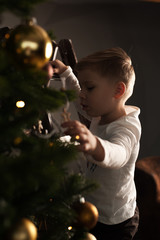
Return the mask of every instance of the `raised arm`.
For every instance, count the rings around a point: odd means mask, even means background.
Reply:
[[[66,85],[67,89],[73,90],[76,91],[76,92],[78,96],[81,89],[80,88],[79,82],[77,78],[73,72],[70,66],[66,66],[64,63],[59,60],[56,60],[51,62],[51,65],[52,63],[54,73],[58,74],[62,78],[64,78],[66,82]],[[79,116],[80,121],[86,126],[89,127],[91,119],[82,109],[80,105],[79,98],[75,101],[75,106]]]

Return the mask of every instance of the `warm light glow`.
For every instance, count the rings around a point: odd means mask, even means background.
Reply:
[[[29,220],[24,218],[24,219],[21,220],[19,224],[19,228],[17,228],[17,233],[19,233],[21,234],[16,236],[18,237],[13,239],[29,239],[36,240],[37,238],[37,229],[35,225]],[[25,235],[22,234],[24,233]],[[22,237],[24,238],[21,238]]]
[[[34,225],[30,224],[30,230],[31,234],[33,237],[33,239],[37,239],[37,233],[36,229]]]
[[[77,134],[75,137],[76,140],[79,140],[80,138],[79,134],[78,136]]]
[[[38,49],[38,43],[31,41],[23,41],[21,44],[21,48],[24,49],[29,48],[34,50]]]
[[[25,239],[26,237],[26,232],[22,232],[21,228],[18,232],[14,232],[13,235],[13,239]]]
[[[29,233],[31,237],[31,239],[36,240],[37,238],[37,229],[34,224],[30,221],[27,221],[26,219],[26,226],[28,229]]]
[[[47,42],[45,52],[45,57],[48,59],[51,57],[53,49],[51,42]]]
[[[5,36],[6,39],[9,39],[10,35],[11,34],[6,33]]]
[[[72,226],[70,226],[69,225],[68,230],[72,230]]]
[[[17,145],[21,143],[22,142],[22,138],[20,137],[18,137],[14,139],[14,144]]]
[[[21,48],[17,48],[16,51],[19,55],[22,51]]]
[[[52,142],[50,142],[49,145],[51,147],[55,144]]]
[[[93,234],[89,233],[87,233],[86,239],[95,240],[97,240],[95,236]]]
[[[23,108],[25,106],[25,102],[23,101],[17,101],[16,103],[16,107],[19,108]]]

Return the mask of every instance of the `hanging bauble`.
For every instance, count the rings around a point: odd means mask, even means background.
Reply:
[[[83,227],[88,230],[92,229],[96,224],[98,219],[98,211],[94,204],[90,204],[92,203],[85,201],[87,202],[79,202],[75,204],[74,203],[73,209],[75,210],[76,214],[76,221],[75,225],[79,227]]]
[[[9,235],[7,239],[12,240],[36,240],[37,238],[37,229],[35,225],[29,220],[25,218],[23,218],[23,219],[13,226],[11,231],[10,231]]]
[[[35,20],[31,19],[25,22],[27,23],[18,26],[13,30],[11,32],[6,43],[6,48],[9,52],[9,53],[14,60],[15,61],[24,66],[27,66],[41,68],[48,62],[52,54],[53,49],[51,40],[48,35],[46,31],[41,27],[35,24]]]
[[[84,239],[85,240],[97,240],[95,236],[94,235],[90,233],[86,233],[86,235]]]

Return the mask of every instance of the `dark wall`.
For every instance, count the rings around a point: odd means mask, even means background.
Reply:
[[[53,30],[58,41],[63,38],[71,38],[77,55],[78,59],[90,53],[107,48],[115,46],[121,46],[131,56],[136,73],[137,79],[134,94],[127,103],[141,107],[141,113],[140,117],[143,131],[141,141],[141,147],[139,157],[140,158],[153,155],[160,155],[160,116],[159,112],[160,94],[160,13],[160,3],[129,3],[121,4],[115,3],[75,4],[58,4],[51,2],[39,5],[33,13],[33,15],[37,17],[38,23],[47,30]],[[12,26],[19,23],[19,19],[12,15],[5,13],[1,26],[8,25]]]

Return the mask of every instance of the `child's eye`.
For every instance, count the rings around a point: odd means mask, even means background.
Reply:
[[[90,91],[94,89],[96,87],[87,87],[87,90]]]

